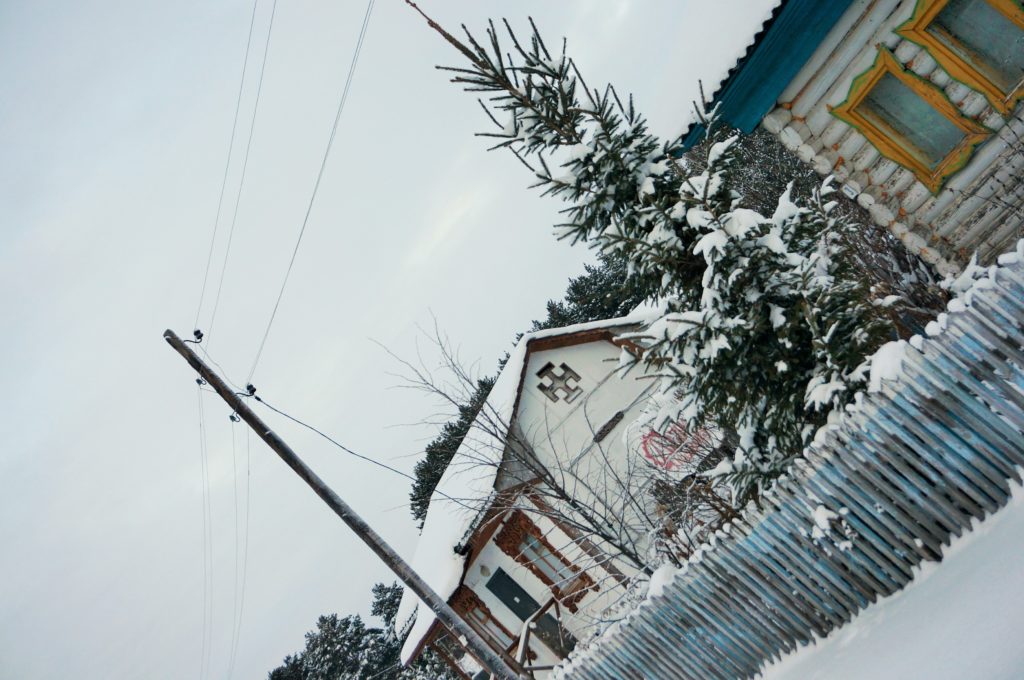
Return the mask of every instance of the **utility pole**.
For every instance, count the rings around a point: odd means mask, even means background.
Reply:
[[[309,467],[298,456],[280,437],[269,428],[225,382],[170,329],[164,331],[164,338],[199,374],[280,458],[302,478],[313,490],[395,574],[406,586],[431,608],[442,624],[458,638],[463,638],[468,649],[500,680],[516,680],[522,677],[469,626],[382,538]]]

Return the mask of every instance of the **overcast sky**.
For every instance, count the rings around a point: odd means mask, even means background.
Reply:
[[[192,330],[227,150],[252,3],[248,0],[129,2],[0,2],[0,377],[0,678],[178,678],[199,676],[203,614],[203,520],[197,396],[193,373],[160,337],[167,326],[186,336]],[[518,162],[471,135],[487,123],[472,97],[451,86],[433,64],[456,63],[454,51],[398,0],[377,0],[353,87],[295,269],[254,381],[267,400],[323,428],[349,446],[409,471],[436,429],[417,425],[438,407],[424,395],[394,388],[396,365],[373,341],[409,357],[432,312],[466,357],[488,374],[511,341],[589,260],[589,253],[552,238],[557,205],[526,189],[529,179]],[[210,350],[234,381],[245,381],[301,223],[366,5],[361,1],[279,1],[245,184]],[[248,574],[235,678],[260,678],[303,643],[303,635],[323,612],[368,614],[371,584],[393,579],[376,560],[268,448],[252,441]],[[658,134],[678,133],[701,70],[716,61],[717,36],[728,36],[735,13],[766,5],[765,0],[421,1],[444,26],[482,28],[487,17],[506,16],[522,27],[531,14],[552,42],[563,34],[590,83],[609,81],[633,93]],[[214,556],[212,677],[226,677],[235,600],[235,483],[244,508],[245,432],[214,395],[204,395],[210,447]],[[329,483],[408,557],[417,537],[407,509],[408,481],[354,459],[270,414],[268,420]],[[261,0],[238,138],[244,142],[271,0]],[[226,217],[238,190],[241,149],[237,149],[227,189]],[[214,285],[223,255],[223,237],[214,262]]]

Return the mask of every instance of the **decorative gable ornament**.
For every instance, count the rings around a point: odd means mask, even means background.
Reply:
[[[577,385],[582,378],[564,362],[560,364],[558,373],[553,363],[549,362],[535,374],[541,379],[537,386],[544,395],[553,402],[559,402],[559,392],[563,393],[564,403],[573,403],[584,391]]]

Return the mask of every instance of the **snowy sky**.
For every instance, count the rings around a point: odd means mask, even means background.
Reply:
[[[5,323],[0,342],[0,547],[0,678],[176,678],[198,676],[203,618],[202,500],[196,387],[191,372],[160,338],[165,327],[191,332],[227,147],[251,6],[249,0],[134,2],[0,2],[0,301]],[[451,86],[433,64],[454,62],[454,52],[398,0],[378,0],[344,118],[289,287],[254,382],[268,400],[332,433],[352,448],[409,470],[434,429],[412,425],[437,410],[424,395],[394,388],[396,366],[372,340],[408,357],[431,313],[485,373],[590,256],[551,237],[557,205],[530,192],[521,165],[472,136],[485,122],[473,98]],[[286,0],[279,3],[244,191],[210,350],[232,378],[244,382],[297,234],[365,8],[364,2]],[[677,133],[701,75],[713,79],[736,48],[728,40],[736,15],[763,17],[770,0],[422,1],[422,7],[447,26],[482,27],[487,17],[507,16],[520,26],[531,14],[551,41],[564,34],[590,83],[610,81],[633,93],[659,134]],[[367,613],[372,583],[392,578],[331,513],[265,446],[252,442],[248,574],[236,676],[259,678],[302,644],[302,635],[322,612]],[[236,596],[233,436],[243,476],[245,431],[215,398],[205,399],[210,442],[215,583],[211,677],[226,677]],[[321,475],[407,556],[417,538],[407,510],[408,481],[351,459],[292,425],[267,417]],[[254,56],[261,50],[271,2],[259,4]],[[246,133],[256,80],[250,79],[242,105],[241,140]],[[228,183],[227,215],[238,187],[238,155]]]

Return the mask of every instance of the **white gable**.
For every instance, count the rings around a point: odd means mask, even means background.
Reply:
[[[622,430],[626,425],[625,411],[639,399],[651,385],[636,374],[623,375],[619,368],[620,348],[607,340],[600,340],[589,343],[530,353],[517,415],[521,434],[544,464],[552,469],[567,469],[593,448],[602,429],[614,425],[600,443],[605,446],[615,446],[620,443]],[[570,396],[562,388],[549,397],[552,380],[539,375],[551,364],[551,372],[560,376],[567,371],[580,377],[570,382],[576,391]],[[621,412],[618,425],[611,421]]]
[[[638,392],[647,386],[631,379],[621,380],[613,375],[620,353],[619,347],[606,340],[596,340],[570,346],[534,352],[529,349],[532,342],[603,329],[625,328],[650,322],[657,310],[646,309],[626,317],[525,334],[510,356],[483,408],[487,421],[472,429],[443,475],[433,496],[411,565],[442,598],[449,598],[460,584],[466,557],[454,553],[470,531],[479,513],[468,509],[466,505],[483,508],[493,493],[498,466],[504,452],[505,432],[494,430],[495,418],[507,425],[514,420],[525,427],[531,443],[546,444],[545,453],[563,448],[553,445],[559,440],[548,434],[553,425],[569,451],[583,451],[580,447],[593,442],[592,421],[604,417],[595,427],[600,427],[613,412],[611,400],[622,404],[623,399],[596,398],[594,387],[612,378]],[[402,663],[408,662],[430,629],[436,616],[413,594],[406,589],[396,619],[396,629],[401,631],[415,619],[402,651]],[[570,364],[580,377],[569,384],[580,386],[582,392],[570,402],[566,402],[561,391],[559,401],[550,400],[538,387],[543,381],[536,375],[550,360],[560,377],[562,363]],[[463,501],[459,504],[448,500],[446,495]],[[481,465],[481,458],[491,461],[492,465]]]

